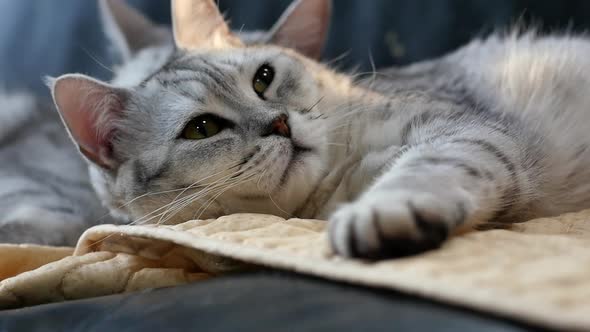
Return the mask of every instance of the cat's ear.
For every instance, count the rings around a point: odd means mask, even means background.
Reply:
[[[309,57],[315,59],[319,59],[321,55],[328,33],[331,15],[331,0],[295,0],[288,8],[270,31],[269,43],[285,47],[292,48]]]
[[[219,48],[228,47],[240,47],[244,45],[239,38],[232,33],[230,29],[213,0],[172,0],[172,16],[174,36],[177,47],[183,49]]]
[[[125,3],[125,0],[98,0],[99,8],[102,22],[106,35],[118,54],[125,61],[142,49],[152,46],[162,45],[172,40],[169,30],[154,23],[138,11]]]
[[[128,94],[126,90],[120,89],[98,81],[86,76],[77,74],[67,74],[56,79],[48,78],[47,83],[51,89],[53,98],[62,119],[70,135],[78,146],[81,153],[92,162],[103,169],[110,170],[116,169],[119,163],[113,153],[112,143],[117,129],[118,121],[122,119]]]

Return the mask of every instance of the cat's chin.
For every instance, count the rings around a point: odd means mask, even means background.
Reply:
[[[286,165],[280,178],[278,182],[275,186],[276,190],[281,190],[282,186],[283,187],[291,182],[292,178],[297,176],[299,172],[305,169],[306,165],[306,159],[313,154],[313,149],[307,147],[295,145],[293,142],[290,154],[287,158]]]
[[[268,155],[257,170],[258,174],[249,181],[234,190],[232,196],[241,202],[242,207],[251,207],[258,212],[265,207],[274,211],[276,203],[281,206],[280,210],[295,210],[307,197],[319,178],[321,168],[321,159],[318,152],[313,148],[309,147],[290,139],[280,138],[274,138],[267,144],[274,153],[268,153],[265,148],[259,153]]]
[[[315,153],[313,149],[290,139],[281,139],[275,143],[277,147],[276,151],[276,155],[269,158],[267,168],[261,176],[267,178],[261,180],[265,182],[268,193],[275,194],[279,194],[289,187],[296,185],[295,182],[301,183],[301,181],[305,182],[308,170],[312,167],[308,161],[312,159]]]

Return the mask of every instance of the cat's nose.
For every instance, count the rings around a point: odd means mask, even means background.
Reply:
[[[268,128],[267,132],[264,136],[277,135],[289,138],[291,137],[291,133],[290,128],[287,122],[288,120],[288,115],[285,114],[281,114],[281,115],[274,119],[271,123],[269,128]]]

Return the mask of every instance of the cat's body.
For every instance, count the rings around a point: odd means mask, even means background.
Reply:
[[[435,246],[450,233],[466,226],[485,228],[578,210],[590,207],[590,154],[587,137],[590,97],[584,92],[590,88],[589,62],[590,41],[581,37],[563,36],[538,36],[534,33],[496,35],[476,41],[445,57],[399,69],[383,70],[358,85],[371,91],[361,96],[344,92],[350,105],[363,104],[362,112],[347,118],[347,129],[327,139],[345,145],[330,148],[334,154],[324,183],[319,184],[307,207],[298,210],[298,215],[306,217],[331,218],[331,240],[338,253],[353,256],[374,257],[404,255]],[[343,107],[337,111],[355,113],[354,105],[348,111]],[[344,172],[337,168],[346,164]]]
[[[0,161],[0,239],[2,243],[10,242],[52,244],[56,245],[73,244],[81,232],[98,221],[110,221],[107,210],[102,207],[91,187],[86,166],[64,132],[58,116],[50,104],[44,105],[31,95],[20,93],[11,93],[0,95]]]
[[[532,33],[495,36],[477,40],[445,57],[406,68],[381,72],[367,84],[388,99],[384,108],[378,107],[372,111],[390,110],[387,115],[377,116],[363,134],[353,134],[351,139],[367,136],[355,145],[358,150],[366,146],[363,160],[373,168],[383,166],[385,170],[367,192],[360,188],[361,198],[337,211],[332,231],[332,241],[340,253],[355,256],[403,255],[432,246],[449,232],[465,226],[488,227],[579,210],[590,207],[590,156],[587,137],[590,97],[584,92],[589,89],[590,41],[582,37],[562,36],[538,36]],[[371,156],[379,162],[366,162]],[[348,181],[367,183],[353,178]],[[383,219],[396,220],[387,224]]]
[[[78,75],[65,75],[52,83],[54,97],[68,130],[90,163],[91,179],[99,195],[112,211],[140,223],[153,222],[171,223],[238,212],[254,212],[330,220],[330,236],[335,252],[348,256],[377,258],[411,254],[438,246],[450,233],[465,228],[522,221],[532,217],[547,216],[590,207],[590,138],[586,137],[590,100],[590,41],[582,37],[557,36],[537,37],[534,33],[497,35],[473,42],[446,57],[399,69],[384,70],[363,81],[334,71],[289,49],[272,46],[244,46],[228,29],[210,1],[202,0],[192,10],[178,11],[190,2],[177,1],[175,24],[177,50],[157,43],[148,49],[135,50],[110,85]],[[325,35],[326,0],[309,0],[291,12],[271,34],[247,35],[272,44],[288,45],[314,57]],[[298,16],[319,18],[311,27],[312,35],[291,29]],[[197,17],[186,17],[188,11]],[[192,22],[198,21],[198,32]]]
[[[437,118],[436,106],[411,115],[416,126],[408,128],[407,116],[388,127],[400,133],[399,145],[414,145],[420,141],[445,141],[457,131],[465,131],[461,139],[482,140],[496,146],[504,156],[492,153],[512,173],[506,183],[513,187],[502,195],[509,200],[501,206],[513,206],[513,215],[505,215],[507,222],[543,215],[554,215],[590,206],[590,153],[588,147],[590,140],[587,136],[590,113],[588,109],[590,98],[585,91],[590,87],[590,58],[586,57],[590,50],[590,40],[584,37],[562,35],[542,36],[529,32],[493,36],[475,41],[443,58],[397,70],[385,71],[379,74],[374,82],[369,82],[372,88],[395,100],[406,94],[422,95],[428,102],[441,104],[440,109],[450,108],[451,115]],[[413,97],[401,97],[406,104]]]

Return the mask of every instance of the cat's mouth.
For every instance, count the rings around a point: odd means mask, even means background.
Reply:
[[[283,172],[277,185],[276,189],[279,189],[285,185],[289,181],[290,175],[297,167],[303,160],[307,154],[313,153],[313,148],[302,145],[290,139],[291,150],[284,168]]]
[[[287,172],[291,167],[295,163],[300,159],[301,159],[303,155],[314,152],[312,148],[292,143],[292,151],[289,162],[288,163],[286,169]]]
[[[260,178],[256,182],[256,191],[262,190],[266,193],[261,197],[268,197],[268,194],[278,191],[286,185],[291,179],[291,175],[301,169],[304,165],[306,156],[314,153],[314,149],[291,138],[274,138],[263,147],[257,146],[252,153],[247,156],[244,162],[241,166],[246,171],[260,174]],[[250,199],[254,193],[248,193]]]
[[[302,157],[302,155],[313,152],[312,148],[301,145],[297,145],[297,144],[293,142],[292,145],[292,152],[290,160],[288,164],[287,169],[288,170],[292,164]]]

